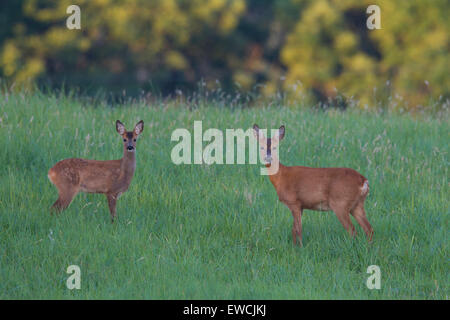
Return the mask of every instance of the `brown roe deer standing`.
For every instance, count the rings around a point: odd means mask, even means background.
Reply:
[[[356,232],[350,218],[350,212],[363,229],[371,242],[373,230],[365,215],[364,202],[369,191],[369,183],[367,179],[355,170],[348,168],[315,168],[300,166],[284,166],[278,161],[276,148],[285,134],[285,127],[281,126],[275,135],[271,138],[266,138],[256,123],[253,127],[255,135],[258,139],[260,144],[261,159],[263,159],[268,170],[270,180],[275,188],[280,201],[284,203],[291,211],[294,219],[292,230],[293,241],[295,245],[298,237],[302,246],[302,214],[304,209],[320,211],[333,211],[345,229],[353,236]],[[278,170],[272,164],[275,160],[279,163]]]
[[[135,153],[137,137],[142,133],[144,124],[142,120],[137,123],[133,131],[127,131],[121,122],[117,119],[116,124],[116,129],[123,139],[123,155],[122,159],[105,161],[89,160],[74,158],[66,159],[58,162],[49,170],[48,174],[49,180],[58,188],[59,197],[51,208],[61,211],[68,207],[74,197],[78,192],[97,193],[101,193],[105,194],[107,198],[112,221],[113,222],[116,215],[116,202],[120,195],[128,189],[134,174],[136,165]]]

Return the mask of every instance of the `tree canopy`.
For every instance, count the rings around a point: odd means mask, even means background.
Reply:
[[[153,0],[80,0],[76,3],[81,9],[81,30],[70,30],[66,27],[67,9],[73,1],[20,0],[1,2],[0,7],[0,76],[10,83],[22,86],[34,83],[120,90],[124,89],[134,92],[155,88],[163,93],[194,90],[201,79],[208,86],[222,86],[224,90],[231,90],[237,86],[243,90],[258,90],[266,96],[280,91],[307,95],[318,101],[334,98],[339,94],[359,100],[370,106],[379,91],[392,93],[392,104],[400,104],[407,108],[426,104],[430,98],[449,99],[449,37],[450,25],[447,17],[450,5],[447,0],[379,0],[375,1],[361,0]],[[367,8],[372,3],[381,8],[381,30],[369,30],[366,26]]]

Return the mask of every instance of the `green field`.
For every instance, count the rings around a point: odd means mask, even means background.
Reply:
[[[92,298],[203,299],[449,299],[449,193],[448,156],[449,128],[447,116],[439,118],[359,112],[317,111],[305,108],[265,107],[232,110],[212,105],[191,110],[176,102],[155,104],[129,103],[119,107],[110,107],[101,103],[84,103],[78,99],[40,94],[4,94],[0,95],[0,292],[0,299],[88,299]],[[292,215],[279,200],[268,178],[260,175],[260,165],[173,165],[170,156],[174,143],[169,140],[175,128],[188,128],[192,133],[194,120],[203,120],[203,129],[249,128],[256,122],[263,128],[277,128],[282,124],[286,124],[286,135],[280,146],[280,159],[284,165],[301,165],[319,167],[344,166],[356,169],[370,180],[370,193],[366,202],[367,215],[375,231],[373,244],[368,244],[361,229],[353,219],[359,235],[354,239],[350,238],[332,212],[305,211],[303,222],[303,248],[293,247],[291,236]],[[48,169],[61,159],[75,157],[103,160],[121,158],[122,144],[113,124],[118,118],[130,129],[140,119],[145,120],[145,128],[137,147],[137,169],[129,190],[117,202],[117,222],[112,225],[104,195],[78,194],[67,210],[58,216],[50,215],[49,208],[58,196],[56,190],[47,177]],[[66,286],[68,265],[78,265],[81,269],[81,290],[69,290]],[[381,270],[381,290],[369,290],[366,286],[368,265],[378,265]]]

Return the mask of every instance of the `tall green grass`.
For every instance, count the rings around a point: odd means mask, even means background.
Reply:
[[[20,94],[0,94],[0,298],[69,299],[73,298],[220,299],[448,299],[449,291],[448,229],[449,223],[448,118],[436,119],[331,110],[327,112],[281,107],[241,109],[232,110],[212,105],[191,110],[176,102],[151,104],[132,103],[117,107],[109,107],[101,103],[85,105],[78,99],[60,95]],[[256,122],[263,128],[277,128],[282,124],[286,124],[286,136],[280,147],[280,157],[284,165],[301,165],[317,167],[341,166],[355,168],[370,180],[370,193],[366,203],[368,218],[375,231],[373,244],[367,244],[361,228],[353,220],[359,234],[354,240],[349,237],[333,213],[306,211],[303,220],[303,248],[293,247],[291,237],[292,214],[278,199],[268,178],[259,174],[260,165],[173,165],[170,156],[174,143],[169,140],[175,128],[193,129],[193,120],[203,120],[203,129],[249,128]],[[47,178],[48,169],[60,159],[78,157],[102,160],[121,158],[122,152],[121,141],[113,126],[117,118],[130,128],[141,118],[145,121],[144,133],[138,142],[136,174],[129,189],[117,203],[117,222],[111,225],[104,195],[78,194],[67,210],[58,216],[50,215],[49,208],[58,196],[56,190]],[[81,267],[81,290],[66,289],[67,267],[73,264]],[[366,286],[368,265],[378,265],[381,270],[381,290],[369,290]]]

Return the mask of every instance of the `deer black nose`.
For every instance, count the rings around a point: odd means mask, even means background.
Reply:
[[[127,146],[128,151],[129,150],[133,150],[135,148],[132,146]]]

